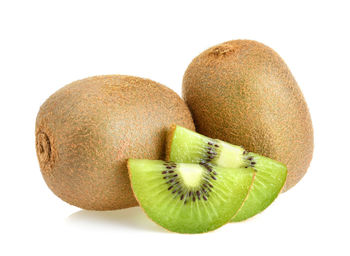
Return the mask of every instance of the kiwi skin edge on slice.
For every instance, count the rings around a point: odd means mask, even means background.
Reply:
[[[286,181],[287,173],[287,169],[284,164],[260,155],[246,151],[243,147],[232,145],[223,141],[209,138],[205,136],[189,130],[180,126],[172,125],[167,138],[166,157],[166,161],[172,161],[188,163],[199,163],[205,166],[219,166],[233,168],[254,168],[256,171],[256,176],[253,185],[248,194],[247,199],[242,207],[231,221],[235,222],[245,220],[261,212],[269,206],[277,197],[281,191]]]
[[[256,173],[253,168],[227,168],[215,166],[211,168],[198,164],[168,162],[157,160],[129,159],[127,164],[132,188],[135,196],[141,207],[148,216],[155,222],[166,229],[170,231],[181,233],[202,233],[214,230],[229,222],[235,214],[241,207],[244,202],[251,187]]]

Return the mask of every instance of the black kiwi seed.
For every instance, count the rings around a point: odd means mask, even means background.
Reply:
[[[167,189],[170,190],[174,187],[172,186],[171,186]]]
[[[213,143],[209,141],[208,144],[209,145],[213,145]]]
[[[255,165],[257,163],[255,162],[251,162],[252,165]]]
[[[184,198],[184,194],[182,194],[180,198],[180,200],[183,200]]]
[[[166,174],[167,172],[168,171],[163,171],[162,174]]]
[[[207,201],[207,197],[204,195],[203,194],[203,198],[206,202]]]

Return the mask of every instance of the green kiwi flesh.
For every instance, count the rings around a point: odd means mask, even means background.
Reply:
[[[235,214],[241,207],[245,200],[254,178],[255,172],[253,168],[227,168],[214,166],[209,168],[199,164],[179,163],[157,160],[128,159],[128,167],[131,184],[134,194],[140,205],[148,216],[155,222],[170,231],[181,233],[201,233],[210,231],[216,229],[230,221]]]
[[[215,165],[230,168],[254,168],[257,172],[251,189],[248,194],[247,199],[242,207],[231,221],[241,221],[249,218],[261,212],[269,206],[277,197],[285,183],[287,175],[287,169],[285,165],[274,160],[246,151],[243,147],[232,145],[220,140],[210,138],[192,131],[180,126],[173,125],[169,134],[168,138],[166,158],[168,161],[172,161],[188,163],[198,163],[211,168]]]

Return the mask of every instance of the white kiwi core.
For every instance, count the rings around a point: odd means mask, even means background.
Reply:
[[[198,165],[194,164],[178,164],[178,172],[181,178],[183,183],[186,187],[190,189],[193,188],[197,188],[201,184],[205,170],[204,168]]]

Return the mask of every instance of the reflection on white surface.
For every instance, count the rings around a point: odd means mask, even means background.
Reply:
[[[151,221],[143,211],[140,207],[134,207],[126,209],[111,211],[94,211],[80,210],[74,213],[67,217],[67,224],[81,224],[95,226],[100,226],[104,228],[107,226],[111,228],[121,229],[119,228],[144,230],[154,232],[168,232]]]

